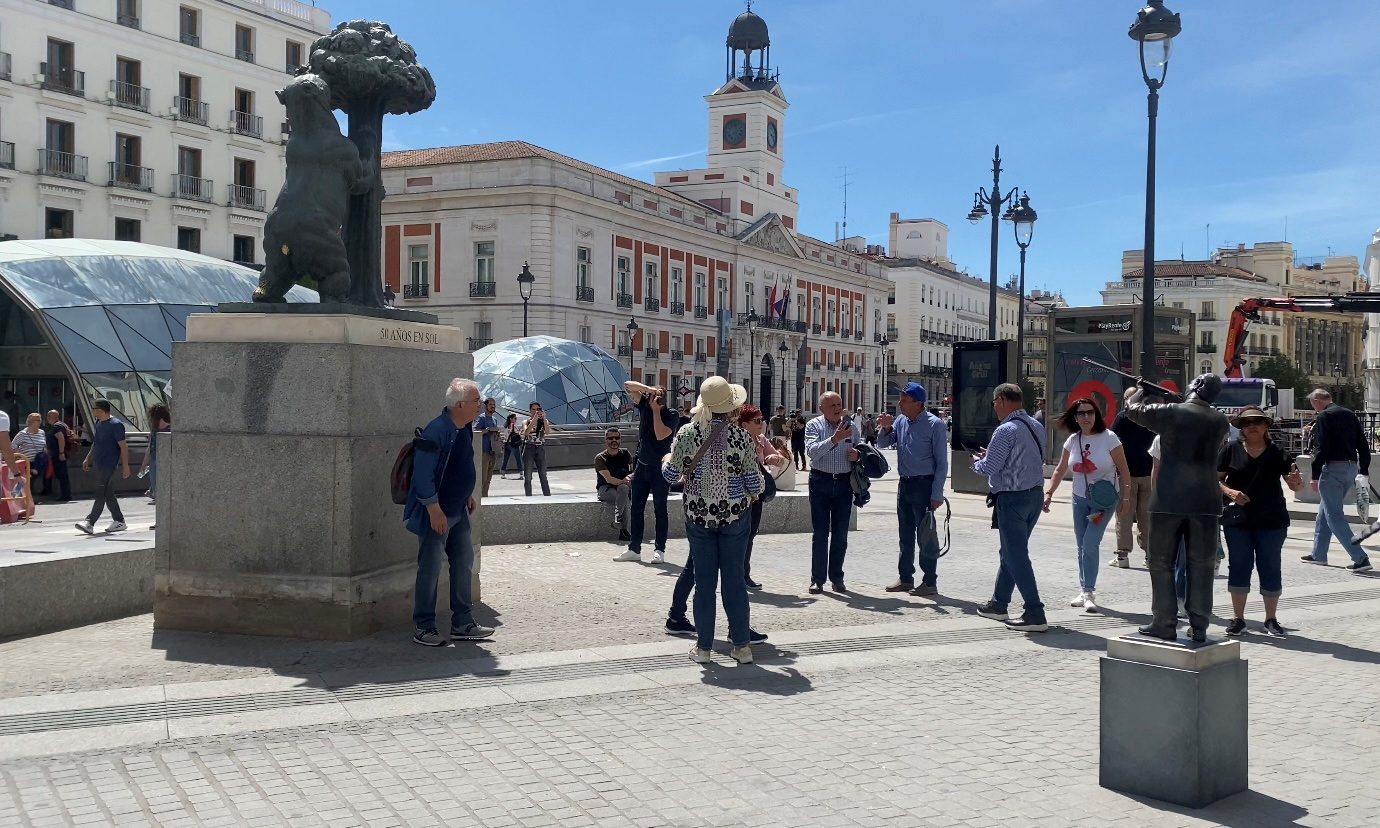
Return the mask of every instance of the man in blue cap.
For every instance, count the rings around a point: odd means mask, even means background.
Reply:
[[[877,442],[878,449],[896,446],[900,479],[897,497],[897,509],[900,531],[899,580],[885,589],[889,592],[906,592],[918,596],[937,596],[938,537],[934,532],[921,531],[932,519],[932,514],[944,501],[943,491],[948,469],[947,430],[943,421],[926,409],[927,391],[922,385],[910,381],[897,398],[902,417],[894,418],[885,412],[877,419],[880,430]],[[919,559],[923,577],[920,586],[914,584],[916,538],[920,545]]]

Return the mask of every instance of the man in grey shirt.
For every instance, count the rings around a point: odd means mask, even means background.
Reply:
[[[852,465],[858,458],[856,447],[862,440],[861,430],[853,418],[844,416],[842,399],[838,393],[830,391],[820,397],[819,408],[822,413],[808,422],[805,431],[805,449],[810,461],[809,492],[812,530],[812,567],[809,593],[820,594],[827,576],[834,592],[845,593],[843,563],[847,550],[847,536],[853,505],[853,494],[850,479]]]

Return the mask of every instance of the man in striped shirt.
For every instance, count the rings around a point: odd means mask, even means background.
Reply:
[[[995,509],[1000,541],[1000,564],[992,598],[978,609],[978,614],[987,618],[1004,621],[1011,630],[1042,633],[1048,629],[1044,606],[1040,601],[1028,545],[1042,508],[1044,426],[1024,412],[1022,390],[1017,384],[1005,383],[994,388],[992,404],[999,422],[987,448],[975,453],[972,469],[988,477],[990,491],[995,500]],[[1008,620],[1007,609],[1014,589],[1020,590],[1025,612],[1018,618]]]
[[[812,570],[809,594],[821,594],[827,576],[834,592],[845,593],[843,563],[847,550],[847,535],[853,507],[853,494],[850,479],[852,464],[858,460],[857,446],[862,440],[860,426],[849,417],[844,417],[842,399],[838,393],[830,391],[820,396],[819,408],[822,413],[808,422],[805,431],[805,450],[810,461],[809,494],[812,530]]]

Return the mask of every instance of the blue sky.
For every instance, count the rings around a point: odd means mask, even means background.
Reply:
[[[941,219],[950,226],[950,258],[977,275],[988,274],[988,229],[965,222],[975,188],[989,184],[992,145],[1002,144],[1004,186],[1021,185],[1040,215],[1028,260],[1027,287],[1060,290],[1074,303],[1098,303],[1101,283],[1118,277],[1121,250],[1142,247],[1146,134],[1145,95],[1134,42],[1125,35],[1139,5],[1132,0],[756,0],[754,8],[770,25],[773,58],[790,104],[783,133],[786,181],[800,190],[800,230],[830,240],[843,211],[843,169],[849,170],[849,233],[885,245],[889,213]],[[1169,0],[1185,26],[1175,45],[1159,115],[1158,258],[1203,258],[1208,247],[1281,240],[1288,238],[1300,256],[1360,255],[1380,221],[1380,47],[1380,3],[1354,0],[1262,4],[1259,0]],[[733,0],[531,0],[499,3],[429,0],[384,4],[362,0],[319,0],[336,18],[381,17],[414,46],[437,80],[438,100],[429,111],[385,121],[385,147],[395,149],[520,139],[648,181],[659,170],[702,166],[707,135],[703,97],[723,81],[726,27],[744,5]],[[1000,277],[1016,272],[1016,249],[1003,225]]]

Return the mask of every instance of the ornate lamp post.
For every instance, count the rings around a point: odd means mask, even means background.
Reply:
[[[780,385],[781,391],[780,404],[784,406],[787,401],[786,386],[787,369],[786,371],[787,359],[790,349],[783,339],[777,349],[779,359],[781,376]]]
[[[984,187],[974,194],[974,204],[967,217],[970,222],[977,225],[990,211],[992,221],[991,230],[989,286],[988,328],[988,340],[997,340],[997,278],[998,256],[998,215],[1004,205],[1013,205],[1017,187],[1003,195],[1000,189],[1000,179],[1001,167],[1000,150],[999,145],[994,148],[993,168],[993,190],[989,193]],[[1001,218],[1006,219],[1010,214],[1009,210]]]
[[[630,317],[630,320],[626,328],[629,333],[628,339],[629,345],[629,378],[638,381],[634,375],[635,345],[634,347],[635,335],[639,328],[634,317]]]
[[[1024,356],[1023,342],[1024,338],[1025,306],[1025,276],[1026,252],[1033,235],[1034,224],[1038,217],[1036,211],[1030,207],[1028,193],[1022,193],[1018,204],[1011,212],[1015,239],[1020,251],[1020,265],[1019,286],[1020,300],[1018,306],[1018,332],[1017,336],[1018,360],[1022,360]]]
[[[517,278],[520,294],[524,304],[523,329],[523,338],[528,337],[528,303],[531,297],[535,281],[535,276],[529,269],[528,262],[524,261],[523,267]]]
[[[884,335],[879,343],[880,348],[882,375],[880,406],[880,412],[887,412],[888,390],[888,373],[889,367],[887,359],[888,346],[890,342]]]
[[[755,329],[760,319],[754,310],[750,308],[746,318],[750,339],[750,353],[749,364],[745,379],[749,402],[753,402],[755,357]]]
[[[1136,21],[1129,28],[1129,36],[1138,42],[1142,75],[1148,89],[1147,179],[1144,241],[1140,371],[1142,375],[1150,377],[1154,371],[1154,310],[1155,306],[1154,285],[1155,195],[1156,163],[1156,128],[1159,94],[1166,76],[1173,38],[1181,32],[1180,16],[1165,8],[1162,0],[1147,0],[1147,5],[1138,12]]]

